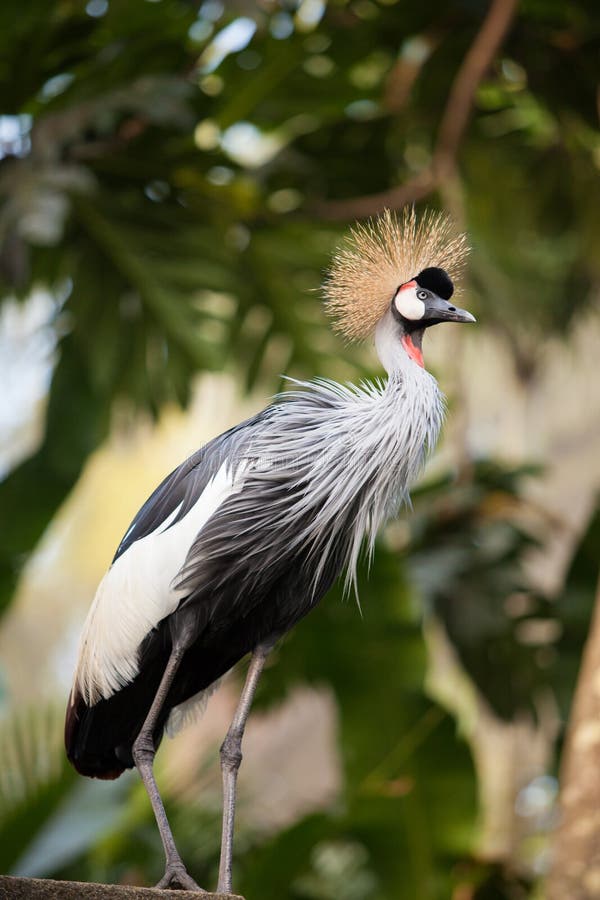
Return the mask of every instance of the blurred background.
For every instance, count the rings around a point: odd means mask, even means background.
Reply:
[[[0,14],[0,872],[151,885],[162,875],[162,852],[148,801],[134,773],[103,783],[81,779],[68,767],[62,749],[62,720],[80,629],[97,585],[133,515],[157,482],[200,444],[266,404],[286,375],[354,380],[379,374],[370,346],[345,346],[328,328],[317,291],[331,253],[351,221],[409,203],[446,209],[473,247],[461,301],[479,317],[476,327],[434,329],[426,338],[425,357],[450,401],[444,440],[414,494],[414,510],[382,534],[370,574],[360,574],[361,611],[337,589],[280,645],[262,682],[247,735],[241,777],[234,886],[250,900],[483,900],[597,897],[600,880],[600,624],[592,628],[600,545],[600,393],[598,386],[600,251],[600,11],[595,0],[483,0],[239,2],[168,0],[3,0]],[[246,665],[231,673],[201,720],[161,747],[157,770],[179,846],[193,876],[207,888],[216,884],[220,819],[219,750]]]

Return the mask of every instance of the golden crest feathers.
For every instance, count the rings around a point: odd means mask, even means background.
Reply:
[[[455,233],[451,220],[442,213],[427,211],[418,217],[412,206],[398,215],[387,209],[380,215],[352,228],[344,243],[335,253],[323,287],[326,311],[332,320],[334,329],[350,340],[361,340],[369,335],[388,308],[399,285],[418,275],[423,269],[433,266],[444,269],[455,283],[461,275],[469,249],[465,235]]]

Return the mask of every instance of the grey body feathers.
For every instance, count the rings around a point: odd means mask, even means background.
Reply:
[[[196,603],[209,588],[214,595],[228,583],[227,602],[233,614],[236,607],[245,608],[284,568],[300,564],[309,584],[309,594],[302,602],[311,604],[331,557],[336,555],[337,565],[346,569],[346,585],[354,583],[360,548],[365,536],[371,549],[379,526],[408,499],[408,488],[420,470],[427,450],[435,444],[443,416],[443,403],[435,381],[427,372],[412,364],[410,370],[393,374],[387,383],[342,386],[326,380],[295,384],[296,389],[281,395],[267,411],[247,424],[243,438],[233,433],[234,453],[229,456],[231,467],[245,466],[243,489],[229,498],[206,524],[191,547],[177,584],[186,590],[186,603]],[[224,552],[231,565],[222,567]]]

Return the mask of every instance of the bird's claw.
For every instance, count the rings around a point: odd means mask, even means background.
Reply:
[[[188,873],[184,865],[182,863],[167,865],[163,878],[157,883],[156,887],[160,888],[176,890],[188,890],[202,893],[206,893],[194,880]]]

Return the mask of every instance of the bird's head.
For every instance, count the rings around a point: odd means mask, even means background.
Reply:
[[[424,330],[430,326],[444,322],[456,322],[461,323],[476,322],[475,318],[471,313],[452,304],[451,299],[455,289],[452,280],[444,269],[434,266],[430,266],[408,281],[400,285],[394,295],[391,304],[391,315],[396,324],[396,331],[401,343],[409,357],[420,365],[424,366],[421,346]]]
[[[450,302],[455,290],[455,282],[463,269],[468,249],[465,235],[455,235],[451,221],[442,214],[427,212],[419,219],[412,207],[399,217],[387,210],[380,216],[352,229],[345,243],[335,255],[324,287],[327,310],[334,320],[334,328],[350,340],[362,340],[374,332],[377,349],[383,365],[390,371],[402,365],[407,357],[423,367],[421,344],[425,329],[441,322],[475,322],[474,316]]]

